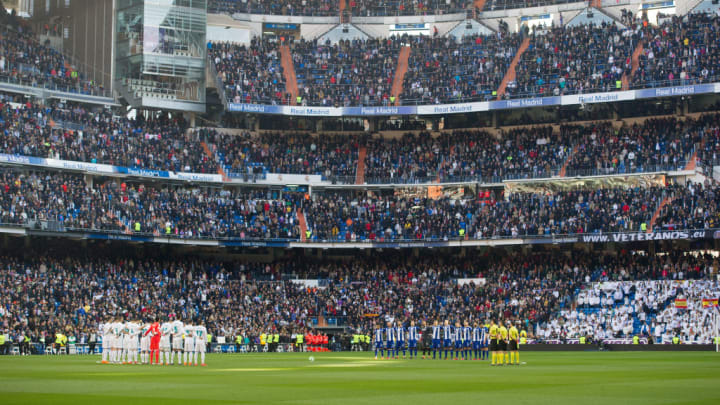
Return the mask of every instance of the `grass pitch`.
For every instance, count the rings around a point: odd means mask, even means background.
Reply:
[[[208,367],[181,367],[102,365],[97,363],[99,356],[59,356],[0,357],[0,404],[151,404],[296,404],[353,404],[432,405],[499,403],[510,405],[525,404],[579,405],[594,404],[720,404],[720,354],[709,352],[651,352],[588,352],[526,353],[521,358],[527,365],[516,367],[490,367],[487,361],[375,360],[370,353],[314,353],[315,362],[309,362],[309,353],[247,354],[210,354],[207,359]]]

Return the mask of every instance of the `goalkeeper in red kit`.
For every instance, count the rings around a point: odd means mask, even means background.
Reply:
[[[161,334],[159,322],[155,321],[150,326],[145,335],[151,335],[150,346],[150,364],[159,364],[159,347],[161,336]]]

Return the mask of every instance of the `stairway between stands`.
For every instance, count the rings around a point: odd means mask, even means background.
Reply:
[[[515,80],[516,74],[516,68],[519,62],[522,55],[527,49],[529,46],[530,37],[526,37],[518,49],[497,91],[497,100],[499,100],[504,96],[508,83]]]
[[[212,152],[207,144],[203,141],[202,143],[201,141],[201,146],[203,149],[205,153],[209,160],[216,161],[216,157],[215,153]],[[222,175],[224,181],[228,179],[228,177],[224,169],[221,164],[218,164],[218,166],[217,173]]]
[[[577,146],[576,146],[572,148],[572,149],[566,158],[566,159],[562,167],[559,172],[559,177],[566,177],[566,173],[567,167],[572,157],[577,151]]]
[[[356,175],[355,184],[364,184],[365,180],[364,181],[365,169],[365,160],[367,152],[367,149],[365,145],[360,145],[358,152],[358,161],[356,171]]]
[[[410,55],[411,49],[409,46],[404,46],[400,51],[398,58],[398,62],[392,86],[391,91],[391,95],[395,96],[395,105],[400,105],[400,96],[402,92],[403,88],[404,77],[408,69],[408,60]]]
[[[653,232],[653,229],[657,219],[661,212],[664,207],[671,201],[670,197],[666,197],[660,204],[653,215],[647,228],[647,232]]]
[[[635,73],[639,67],[639,56],[643,53],[644,49],[643,41],[639,41],[632,55],[631,62],[631,70],[629,76],[627,71],[625,71],[622,77],[622,90],[630,90],[630,82]]]
[[[296,213],[298,218],[298,223],[300,230],[300,238],[301,242],[306,242],[307,240],[306,233],[307,229],[307,225],[306,220],[304,216],[304,214],[301,208],[298,208]]]
[[[283,68],[283,73],[286,83],[286,90],[291,96],[290,105],[297,105],[298,88],[296,74],[291,52],[288,45],[280,45],[281,61],[281,65]]]

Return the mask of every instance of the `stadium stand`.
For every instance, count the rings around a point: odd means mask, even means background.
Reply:
[[[282,15],[292,15],[325,16],[338,15],[338,0],[293,0],[280,3],[266,0],[208,0],[208,12],[213,13],[229,14],[240,13],[259,14]]]
[[[208,47],[208,56],[214,63],[220,79],[224,85],[227,98],[232,102],[239,103],[289,104],[289,99],[286,93],[285,82],[277,43],[254,38],[248,47],[232,43],[210,43]]]
[[[143,184],[129,184],[123,181],[95,181],[88,185],[82,175],[43,172],[27,173],[9,169],[2,172],[2,192],[0,204],[0,223],[39,227],[42,222],[52,223],[57,231],[76,230],[97,230],[123,234],[160,235],[176,238],[211,238],[234,237],[245,239],[296,239],[298,235],[295,205],[303,202],[292,195],[249,190],[226,190],[191,188],[154,187]]]
[[[283,173],[290,174],[318,174],[328,178],[336,176],[354,176],[357,165],[359,145],[363,138],[348,136],[311,136],[307,134],[291,134],[267,133],[257,136],[246,133],[240,136],[224,134],[215,129],[206,128],[197,132],[199,138],[207,141],[216,151],[219,161],[227,170],[230,177],[239,177],[245,174]]]
[[[0,112],[0,125],[5,135],[0,146],[0,151],[4,153],[76,161],[109,164],[134,168],[211,173],[217,173],[217,163],[206,156],[197,139],[186,131],[187,125],[184,120],[163,118],[147,119],[140,117],[133,120],[115,117],[111,111],[91,109],[79,104],[58,102],[42,105],[15,97],[3,96]]]
[[[508,86],[506,94],[515,97],[533,97],[582,93],[618,91],[622,89],[621,80],[624,72],[632,67],[630,59],[637,41],[632,30],[622,29],[615,24],[606,24],[600,25],[586,25],[544,28],[539,28],[531,34],[530,46],[525,52],[516,69],[516,81]]]
[[[711,342],[715,332],[713,322],[714,308],[703,308],[702,302],[704,298],[717,296],[720,292],[720,284],[716,281],[706,280],[685,280],[682,274],[686,269],[682,268],[679,280],[622,281],[595,283],[579,293],[574,308],[560,311],[559,316],[538,331],[538,337],[549,338],[557,337],[568,338],[590,337],[596,340],[611,338],[631,337],[635,335],[652,336],[657,343],[670,343],[673,337],[679,336],[685,344]],[[687,300],[688,310],[675,308],[675,299]],[[691,263],[682,263],[686,266]]]
[[[594,336],[639,334],[644,323],[663,326],[666,331],[681,329],[689,340],[708,341],[704,330],[690,331],[695,317],[703,315],[697,299],[718,290],[718,283],[708,281],[718,267],[716,259],[708,255],[687,255],[677,252],[667,255],[612,254],[592,256],[579,251],[508,255],[500,251],[491,251],[473,260],[454,257],[420,257],[415,259],[386,255],[341,261],[325,261],[288,259],[269,263],[243,260],[228,262],[197,258],[121,257],[101,251],[91,256],[52,251],[25,257],[5,254],[0,261],[0,315],[13,336],[24,331],[32,335],[36,343],[41,335],[52,336],[59,330],[71,332],[83,343],[108,317],[121,316],[128,319],[171,314],[182,320],[203,319],[214,336],[250,335],[256,337],[269,330],[277,330],[286,335],[316,327],[318,317],[334,318],[341,326],[370,331],[373,320],[368,314],[430,322],[451,317],[489,319],[493,314],[520,319],[522,328],[541,339],[576,337],[582,331]],[[692,310],[680,315],[670,307],[673,297],[687,297]],[[309,288],[286,277],[322,280],[322,288]],[[593,320],[591,329],[577,326],[576,319]],[[473,278],[471,283],[459,284],[457,278]],[[626,327],[627,322],[633,328],[615,330],[618,324]]]
[[[364,179],[368,184],[448,182],[464,181],[494,183],[509,179],[547,178],[560,175],[579,176],[620,174],[682,170],[695,158],[709,167],[718,160],[720,116],[707,113],[696,118],[654,118],[630,124],[607,121],[578,125],[520,127],[493,134],[485,130],[458,130],[432,135],[425,132],[409,133],[397,138],[334,135],[313,136],[295,134],[284,131],[257,134],[245,131],[240,135],[231,135],[222,129],[204,129],[188,131],[186,122],[180,118],[131,119],[120,118],[107,111],[69,102],[53,102],[43,105],[16,96],[0,95],[0,126],[7,135],[0,144],[0,152],[9,154],[108,164],[133,168],[216,174],[221,166],[230,176],[240,177],[244,174],[262,175],[267,173],[316,174],[341,182],[353,183],[358,165],[358,152],[362,145],[366,148]],[[209,147],[210,157],[202,147],[203,142]]]
[[[536,7],[541,7],[551,5],[564,4],[576,2],[578,0],[486,0],[483,9],[485,11],[491,11],[513,9]]]
[[[403,104],[433,104],[478,101],[493,99],[522,39],[519,34],[494,34],[467,36],[461,38],[447,37],[418,37],[411,41],[412,49],[404,82]]]
[[[208,12],[228,14],[240,13],[284,15],[325,16],[337,16],[340,11],[340,2],[336,0],[294,0],[287,2],[279,3],[266,0],[209,0],[208,5]],[[347,0],[345,10],[355,16],[401,16],[461,13],[473,9],[474,1],[464,0],[433,0],[421,1],[399,0]]]
[[[52,48],[46,43],[40,43],[34,33],[28,25],[14,16],[7,13],[6,9],[2,7],[0,18],[0,81],[67,92],[98,95],[105,95],[104,90],[85,77],[62,53]]]
[[[526,28],[516,34],[503,29],[494,34],[466,36],[460,38],[440,36],[392,37],[387,39],[353,40],[333,44],[302,40],[291,45],[301,99],[299,104],[314,106],[396,105],[390,93],[400,48],[404,43],[411,46],[407,72],[404,77],[401,105],[432,104],[493,100],[499,95],[505,98],[520,98],[605,92],[654,87],[715,82],[718,56],[717,32],[719,16],[702,13],[692,14],[685,22],[679,18],[666,19],[659,27],[637,19],[630,19],[628,29],[615,22],[566,26],[538,27],[530,34]],[[275,41],[254,38],[249,48],[227,44],[214,44],[211,53],[230,99],[236,102],[255,103],[288,104]],[[519,57],[513,81],[502,82],[524,38],[529,38],[529,46]],[[634,65],[633,58],[636,48],[641,50]]]
[[[518,319],[536,341],[648,337],[665,344],[679,335],[684,343],[709,343],[714,335],[703,299],[720,295],[716,241],[720,235],[720,176],[710,174],[720,161],[720,113],[696,114],[699,110],[717,110],[716,99],[697,100],[697,111],[666,116],[623,119],[616,110],[591,123],[565,122],[559,106],[550,119],[518,113],[523,126],[477,125],[469,129],[429,130],[421,115],[404,118],[290,117],[236,114],[250,129],[198,127],[195,119],[212,126],[222,114],[209,108],[205,116],[158,111],[126,110],[0,93],[0,229],[26,237],[0,237],[0,327],[14,336],[50,337],[60,330],[86,341],[110,315],[131,318],[171,314],[185,320],[201,319],[215,336],[257,336],[270,330],[291,334],[331,324],[368,333],[375,320]],[[340,41],[253,39],[247,45],[212,41],[206,47],[226,100],[232,103],[314,106],[385,106],[473,102],[717,82],[720,16],[707,14],[660,18],[658,26],[625,12],[617,24],[541,27],[512,34],[502,24],[499,33],[459,37],[423,36]],[[0,13],[0,76],[7,82],[88,94],[101,91],[64,57],[12,16]],[[347,0],[342,8],[354,16],[403,16],[533,7],[570,1]],[[210,12],[318,16],[338,16],[341,2],[321,0],[210,0]],[[148,170],[103,175],[71,162],[43,168],[22,157],[35,157]],[[153,176],[155,171],[215,174],[222,180]],[[399,54],[405,45],[410,50],[406,75],[397,75]],[[582,239],[623,233],[647,237],[624,241]],[[657,233],[700,231],[696,238],[651,238]],[[295,180],[319,174],[320,184],[282,180],[285,173]],[[688,300],[688,310],[677,309],[675,300]],[[279,180],[257,184],[272,172]],[[314,127],[321,133],[288,129]]]
[[[720,17],[716,14],[695,13],[687,15],[683,18],[675,16],[666,19],[658,26],[644,22],[639,30],[644,44],[644,50],[639,59],[639,67],[632,78],[632,88],[638,88],[696,84],[717,81],[720,46],[718,42],[718,35],[720,31]]]
[[[361,40],[344,41],[334,44],[302,40],[294,43],[292,49],[299,91],[297,104],[308,105],[337,106],[374,106],[394,104],[395,99],[390,93],[402,39],[398,36],[386,39],[359,41]]]
[[[503,198],[495,197],[488,199],[471,198],[466,200],[449,198],[433,199],[392,196],[343,196],[338,193],[316,197],[311,205],[305,205],[305,216],[314,238],[319,240],[342,241],[379,240],[441,240],[470,238],[481,239],[530,235],[558,235],[626,231],[639,231],[647,228],[654,212],[666,195],[678,185],[666,188],[603,189],[588,191],[558,192],[551,195],[543,195],[531,193],[514,193]]]

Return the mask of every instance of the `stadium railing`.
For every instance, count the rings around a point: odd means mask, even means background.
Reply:
[[[64,86],[48,83],[40,83],[35,80],[26,80],[2,74],[0,74],[0,83],[4,83],[40,88],[47,90],[77,94],[101,97],[112,97],[112,94],[108,91],[102,88],[94,87],[86,89],[79,86]]]

